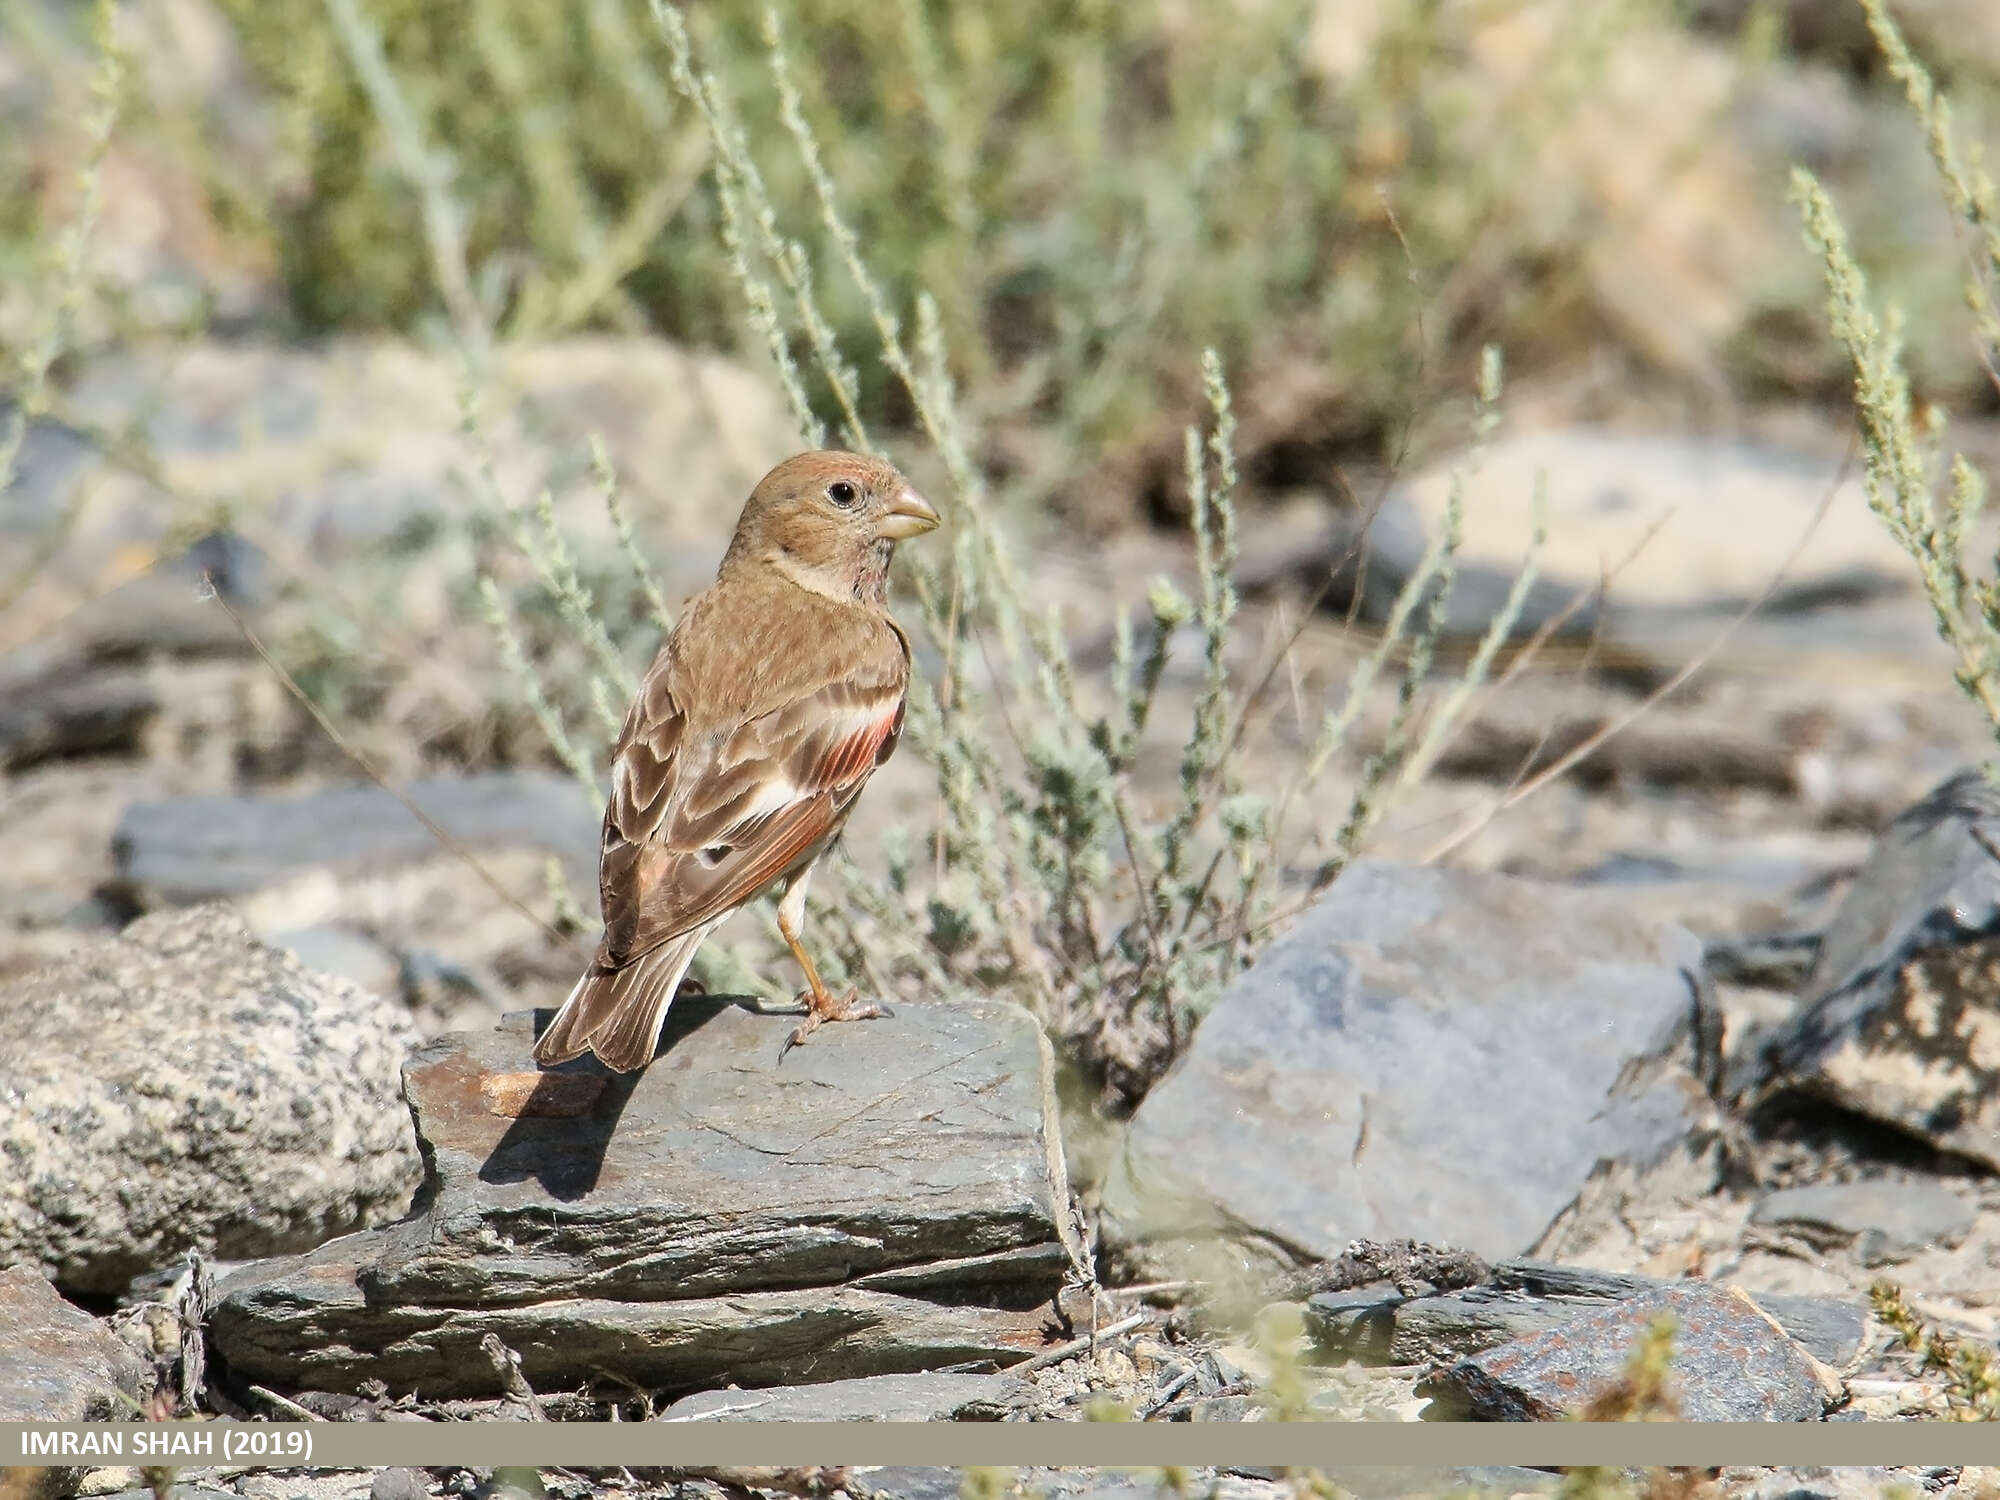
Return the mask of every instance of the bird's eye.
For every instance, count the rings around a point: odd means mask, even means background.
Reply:
[[[858,499],[859,493],[855,485],[845,480],[835,480],[828,486],[827,495],[834,504],[843,508],[851,507]]]

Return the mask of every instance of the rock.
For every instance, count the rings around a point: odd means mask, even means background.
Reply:
[[[676,1401],[658,1420],[780,1422],[993,1421],[1024,1405],[1032,1396],[1032,1387],[1010,1376],[938,1372],[871,1376],[809,1385],[705,1392]]]
[[[226,1258],[296,1250],[403,1211],[421,1174],[398,1072],[414,1035],[395,1007],[348,984],[307,974],[293,959],[258,945],[233,912],[210,906],[150,917],[0,988],[0,1151],[9,1160],[5,1191],[0,1193],[0,1258],[46,1267],[59,1286],[94,1293],[120,1292],[134,1275],[177,1258],[192,1246]]]
[[[271,946],[291,953],[308,971],[344,979],[371,993],[393,997],[401,994],[403,965],[397,956],[366,934],[340,925],[326,924],[271,934],[267,938]]]
[[[253,649],[238,626],[214,600],[218,592],[239,615],[254,617],[273,599],[277,580],[267,560],[240,536],[224,531],[199,538],[177,556],[166,557],[146,571],[101,595],[83,602],[61,622],[60,636],[90,660],[119,661],[163,655],[177,657],[250,655]]]
[[[1844,1367],[1858,1352],[1868,1325],[1867,1314],[1858,1305],[1833,1298],[1757,1292],[1753,1300],[1817,1359],[1834,1368]],[[1518,1288],[1538,1296],[1625,1298],[1680,1284],[1651,1277],[1598,1271],[1522,1258],[1494,1267],[1495,1285]]]
[[[1379,625],[1388,619],[1403,588],[1422,565],[1429,545],[1421,512],[1405,497],[1390,496],[1370,512],[1358,512],[1302,496],[1273,513],[1275,525],[1259,521],[1231,578],[1246,595],[1253,595],[1288,582],[1332,613]],[[1518,552],[1510,559],[1465,559],[1458,565],[1441,620],[1445,637],[1478,639],[1506,604],[1522,562]],[[1556,640],[1586,640],[1598,625],[1599,609],[1595,600],[1564,583],[1538,577],[1531,581],[1511,633],[1518,638],[1548,628]]]
[[[1905,591],[1914,584],[1908,560],[1865,504],[1858,471],[1842,479],[1840,454],[1824,459],[1749,442],[1680,435],[1639,435],[1578,426],[1516,433],[1493,441],[1465,489],[1463,558],[1512,572],[1518,568],[1524,539],[1531,535],[1537,484],[1546,487],[1549,526],[1541,573],[1570,592],[1593,589],[1606,565],[1624,557],[1656,522],[1665,522],[1614,581],[1611,614],[1638,609],[1738,610],[1764,589],[1840,478],[1840,486],[1770,608],[1803,608],[1831,594],[1859,598]],[[1438,534],[1457,458],[1417,475],[1402,490],[1428,534]]]
[[[147,673],[137,668],[107,668],[78,677],[66,672],[51,678],[0,687],[0,766],[14,772],[50,758],[89,753],[129,752],[137,746],[144,727],[161,705]]]
[[[370,1483],[369,1500],[428,1500],[432,1490],[428,1477],[418,1470],[404,1467],[391,1467],[377,1470]]]
[[[1935,672],[1951,669],[1906,558],[1864,503],[1858,471],[1841,478],[1840,452],[1819,456],[1754,442],[1573,427],[1515,433],[1495,440],[1466,484],[1460,564],[1468,616],[1491,613],[1520,567],[1540,478],[1546,477],[1550,535],[1520,631],[1529,631],[1574,597],[1591,600],[1603,571],[1651,536],[1617,575],[1600,609],[1582,608],[1567,625],[1601,637],[1599,665],[1665,671],[1716,648],[1719,627],[1765,588],[1825,504],[1808,542],[1758,616],[1721,645],[1715,667],[1750,669],[1780,653],[1790,665],[1861,659]],[[1420,554],[1420,539],[1439,534],[1458,456],[1441,461],[1397,490],[1371,533],[1375,555],[1393,564],[1378,587],[1391,585],[1395,565]]]
[[[1142,1471],[1125,1471],[1109,1468],[1020,1468],[1010,1470],[1011,1477],[1022,1493],[1037,1495],[1042,1500],[1156,1500],[1158,1484]],[[887,1466],[865,1471],[867,1486],[876,1494],[899,1500],[962,1500],[967,1485],[964,1470],[938,1467]],[[1215,1500],[1247,1500],[1241,1495],[1230,1495],[1217,1475]]]
[[[1561,1328],[1580,1315],[1675,1284],[1654,1277],[1593,1271],[1521,1258],[1499,1263],[1484,1286],[1413,1298],[1369,1290],[1318,1294],[1309,1299],[1305,1313],[1307,1329],[1325,1352],[1390,1365],[1442,1364],[1535,1333]],[[1830,1298],[1759,1293],[1756,1301],[1815,1358],[1836,1370],[1847,1366],[1857,1354],[1868,1323],[1865,1308]]]
[[[1817,1421],[1838,1394],[1837,1383],[1742,1290],[1703,1282],[1678,1282],[1581,1314],[1561,1327],[1501,1344],[1436,1371],[1419,1389],[1479,1420],[1553,1421],[1574,1413],[1621,1378],[1640,1338],[1658,1317],[1669,1313],[1677,1322],[1668,1390],[1681,1418],[1690,1421]]]
[[[1009,1363],[1042,1346],[1046,1309],[1070,1262],[1064,1241],[1067,1200],[1047,1046],[1031,1016],[1009,1005],[898,1006],[895,1018],[825,1031],[780,1063],[777,1051],[792,1022],[719,999],[688,997],[669,1014],[664,1053],[643,1073],[614,1077],[589,1058],[543,1074],[531,1062],[529,1016],[514,1015],[497,1031],[445,1037],[411,1059],[406,1078],[429,1168],[421,1213],[409,1222],[241,1271],[222,1283],[211,1335],[235,1372],[250,1379],[341,1391],[373,1377],[427,1395],[492,1395],[498,1376],[474,1351],[487,1331],[521,1354],[529,1383],[547,1390],[610,1373],[650,1386],[693,1390],[918,1371],[983,1359]]]
[[[1581,758],[1572,774],[1584,782],[1669,787],[1746,788],[1789,797],[1796,793],[1796,754],[1791,747],[1719,715],[1707,721],[1638,723]],[[1529,720],[1503,703],[1470,717],[1435,763],[1440,774],[1510,783],[1526,768],[1533,770],[1551,765],[1609,727],[1611,712],[1570,715],[1552,724],[1544,714]]]
[[[291,798],[202,796],[128,807],[113,838],[120,880],[140,903],[151,907],[239,897],[316,873],[353,874],[437,858],[443,851],[435,835],[390,790],[358,784]],[[426,778],[402,789],[404,795],[455,841],[474,851],[526,848],[561,858],[578,897],[596,892],[597,819],[576,781],[535,771]]]
[[[1816,1097],[1909,1132],[1939,1148],[2000,1168],[2000,892],[2000,791],[1975,770],[1950,779],[1891,823],[1834,913],[1793,1016],[1731,1080],[1755,1104],[1797,1095]]]
[[[555,943],[533,913],[551,910],[547,879],[551,860],[586,918],[596,913],[598,814],[572,779],[538,772],[499,772],[423,779],[401,789],[459,848],[448,848],[392,792],[375,785],[345,786],[297,797],[195,796],[129,806],[111,843],[119,874],[113,886],[142,907],[227,896],[237,904],[255,934],[275,946],[297,949],[306,964],[410,1000],[413,1020],[425,1035],[493,1025],[505,1009],[560,1002],[587,956],[583,945]],[[498,899],[488,878],[517,897],[519,906]]]
[[[164,488],[98,454],[78,432],[49,422],[32,424],[19,475],[0,514],[22,520],[0,528],[0,563],[9,571],[36,555],[50,526],[63,523],[62,542],[37,577],[38,602],[55,614],[99,589],[107,566],[135,576],[172,548],[171,528],[187,511],[183,497],[227,498],[238,533],[288,574],[360,558],[385,566],[476,508],[464,475],[477,472],[478,455],[462,432],[459,372],[453,360],[402,340],[353,338],[299,346],[241,338],[82,359],[66,392],[79,423],[130,436],[156,467]],[[772,383],[723,357],[681,350],[662,340],[585,337],[499,350],[482,418],[495,473],[510,503],[528,504],[545,486],[585,567],[616,556],[612,527],[588,466],[588,438],[600,434],[622,481],[627,513],[664,569],[670,598],[707,582],[742,497],[771,464],[798,445],[794,427]],[[398,597],[399,628],[428,636],[457,612],[440,590]]]
[[[372,1378],[429,1397],[496,1394],[501,1384],[478,1346],[488,1332],[521,1355],[529,1383],[542,1390],[577,1384],[605,1371],[650,1388],[681,1389],[794,1383],[822,1373],[834,1378],[925,1370],[977,1361],[1014,1362],[1040,1348],[1047,1311],[1004,1307],[955,1305],[848,1284],[641,1302],[570,1297],[524,1306],[431,1306],[383,1300],[373,1294],[374,1252],[420,1247],[387,1235],[358,1246],[350,1237],[299,1260],[273,1263],[225,1288],[211,1334],[234,1370],[260,1382],[353,1391]]]
[[[1804,982],[1818,956],[1822,936],[1818,932],[1757,934],[1738,940],[1721,939],[1709,943],[1705,951],[1705,967],[1713,980],[1748,987],[1793,990]]]
[[[1563,1480],[1559,1474],[1515,1466],[1490,1465],[1432,1469],[1380,1467],[1357,1468],[1337,1467],[1326,1470],[1327,1477],[1353,1500],[1427,1500],[1446,1495],[1510,1496],[1555,1494]]]
[[[1880,1500],[1893,1495],[1916,1497],[1947,1493],[1973,1500],[1978,1492],[1953,1489],[1951,1471],[1873,1466],[1835,1467],[1791,1467],[1725,1473],[1724,1478],[1740,1478],[1725,1491],[1734,1500]]]
[[[1138,1109],[1104,1191],[1105,1232],[1145,1256],[1185,1238],[1213,1237],[1248,1262],[1326,1260],[1354,1239],[1411,1237],[1498,1257],[1530,1250],[1602,1163],[1658,1160],[1711,1118],[1703,1086],[1714,1048],[1699,998],[1701,947],[1686,931],[1634,922],[1616,895],[1485,875],[1359,861],[1227,992],[1199,1027],[1184,1058]]]
[[[1750,1216],[1751,1224],[1795,1232],[1821,1248],[1851,1243],[1861,1264],[1872,1266],[1892,1263],[1934,1246],[1956,1246],[1973,1229],[1977,1216],[1973,1205],[1938,1182],[1877,1180],[1856,1182],[1816,1184],[1774,1192],[1761,1200]]]
[[[1477,1290],[1410,1298],[1374,1290],[1320,1293],[1307,1301],[1306,1328],[1321,1348],[1330,1353],[1381,1365],[1409,1365],[1435,1363],[1482,1350],[1528,1334],[1559,1326],[1578,1310],[1574,1304],[1543,1301]]]
[[[136,1418],[150,1383],[152,1369],[97,1319],[65,1302],[42,1276],[18,1264],[0,1271],[0,1421],[52,1423],[124,1422]]]
[[[1333,1489],[1356,1500],[1427,1500],[1446,1495],[1505,1496],[1552,1493],[1561,1482],[1561,1474],[1507,1466],[1413,1468],[1387,1466],[1335,1467],[1315,1471]],[[1109,1468],[1023,1469],[1013,1471],[1020,1492],[1055,1500],[1158,1500],[1159,1486],[1153,1475],[1144,1470],[1124,1471]],[[871,1492],[897,1500],[960,1500],[964,1490],[964,1470],[889,1466],[863,1471]],[[1288,1500],[1292,1492],[1279,1470],[1235,1466],[1225,1469],[1189,1471],[1190,1491],[1216,1500]]]

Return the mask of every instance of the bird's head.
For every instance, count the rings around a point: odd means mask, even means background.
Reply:
[[[839,450],[802,453],[778,465],[758,483],[742,513],[722,569],[758,564],[773,565],[799,583],[818,592],[880,601],[884,593],[887,568],[895,543],[936,528],[940,516],[897,469],[882,460]]]

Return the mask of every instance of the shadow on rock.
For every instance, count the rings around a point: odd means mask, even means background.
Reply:
[[[476,1079],[480,1108],[512,1120],[478,1170],[479,1181],[496,1185],[535,1180],[551,1198],[570,1203],[588,1196],[598,1185],[608,1145],[645,1070],[617,1074],[589,1053],[557,1067],[533,1072],[483,1074]],[[751,997],[702,996],[678,998],[667,1016],[654,1057],[658,1059],[729,1006],[755,1009]],[[533,1034],[539,1036],[556,1014],[551,1008],[534,1012]]]

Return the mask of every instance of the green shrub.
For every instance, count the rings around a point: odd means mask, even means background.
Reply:
[[[1931,405],[1919,411],[1904,362],[1900,314],[1878,315],[1838,213],[1819,179],[1802,167],[1793,172],[1793,193],[1801,209],[1806,237],[1823,264],[1831,330],[1852,364],[1869,505],[1913,561],[1934,610],[1940,635],[1955,653],[1958,686],[2000,732],[2000,575],[1970,552],[1986,498],[1986,477],[1959,452],[1943,458],[1944,412]],[[2000,197],[1975,148],[1969,151],[1960,140],[1949,103],[1908,47],[1881,0],[1863,0],[1868,20],[1892,76],[1899,82],[1924,130],[1945,202],[1959,223],[1964,251],[1963,294],[1983,368],[2000,393]]]
[[[699,59],[679,10],[654,0],[674,83],[708,131],[730,281],[765,340],[805,440],[874,449],[862,369],[893,381],[950,480],[940,500],[951,548],[943,567],[921,547],[905,552],[917,634],[942,669],[913,683],[907,742],[936,768],[939,818],[893,857],[886,887],[855,877],[813,919],[835,948],[830,970],[882,994],[905,990],[933,998],[1002,992],[1033,1008],[1107,1104],[1121,1110],[1139,1098],[1178,1052],[1200,1014],[1244,962],[1278,897],[1277,819],[1312,792],[1385,668],[1399,689],[1389,733],[1354,787],[1324,878],[1354,853],[1381,809],[1433,751],[1466,697],[1454,691],[1420,736],[1410,732],[1418,685],[1428,676],[1457,540],[1457,511],[1404,588],[1388,624],[1288,785],[1259,796],[1241,782],[1241,752],[1254,685],[1233,678],[1226,656],[1238,604],[1229,578],[1237,547],[1235,417],[1221,356],[1211,349],[1198,366],[1209,417],[1184,433],[1183,474],[1198,582],[1192,599],[1164,580],[1154,587],[1147,621],[1122,621],[1108,677],[1082,682],[1058,628],[1023,578],[970,443],[939,301],[919,293],[910,340],[805,111],[785,37],[767,21],[766,62],[781,128],[812,196],[817,259],[833,262],[869,318],[867,359],[854,360],[822,301],[821,285],[771,196],[762,153],[754,156],[737,101]],[[559,755],[593,794],[633,675],[597,611],[601,584],[581,577],[546,506],[518,511],[491,485],[486,501],[540,581],[525,597],[485,580],[487,613],[514,678]],[[1198,679],[1174,807],[1148,820],[1133,803],[1129,774],[1183,626],[1199,643]],[[585,645],[583,673],[546,671],[523,621],[552,607],[569,641]],[[1471,663],[1462,688],[1481,681],[1525,591],[1525,578]],[[1478,438],[1491,431],[1500,390],[1500,358],[1490,350],[1482,366]],[[756,967],[717,949],[709,976],[731,984]],[[625,556],[640,593],[658,602],[659,590],[635,546]]]

